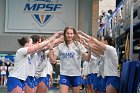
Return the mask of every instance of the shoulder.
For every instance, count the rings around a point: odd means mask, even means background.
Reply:
[[[25,55],[27,54],[27,49],[29,48],[21,48],[17,50],[16,54],[17,54],[20,55],[18,54]]]
[[[117,56],[117,53],[116,48],[115,48],[112,46],[107,45],[106,47],[105,54],[109,55],[110,56]]]
[[[17,52],[21,52],[27,50],[29,48],[25,47],[27,48],[21,48],[17,50]]]
[[[66,47],[66,43],[64,42],[60,44],[55,48],[64,48],[65,45]]]
[[[107,45],[106,46],[106,51],[113,50],[111,51],[116,51],[116,50],[113,46]]]

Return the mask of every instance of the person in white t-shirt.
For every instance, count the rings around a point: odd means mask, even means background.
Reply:
[[[114,47],[114,43],[113,39],[109,36],[106,36],[102,37],[102,38],[101,42],[94,38],[92,38],[92,43],[96,44],[99,48],[100,46],[100,49],[104,51],[103,57],[104,55],[103,67],[104,65],[103,69],[104,69],[102,74],[104,77],[101,82],[102,86],[103,85],[102,89],[103,88],[102,90],[104,90],[104,92],[109,93],[118,93],[120,81],[119,79],[118,66],[118,58],[116,50]]]
[[[59,44],[53,51],[54,44],[53,46],[53,42],[51,46],[50,45],[49,57],[51,62],[54,62],[58,56],[60,59],[60,82],[59,80],[60,86],[60,93],[68,93],[69,86],[70,87],[72,87],[72,93],[79,93],[79,86],[81,83],[81,59],[88,61],[90,60],[90,51],[88,51],[88,54],[86,49],[80,42],[76,41],[80,38],[77,37],[79,37],[75,29],[69,26],[64,29],[64,41],[66,42]]]
[[[1,77],[1,85],[4,85],[5,86],[6,77],[7,65],[6,67],[4,62],[3,62],[1,67],[0,65]]]
[[[89,36],[86,34],[80,31],[79,34],[80,34],[88,39],[93,39],[89,41],[92,41],[88,43],[90,47],[92,52],[97,53],[95,54],[99,55],[101,60],[99,62],[99,70],[98,75],[101,75],[102,78],[99,81],[102,86],[100,87],[99,91],[109,93],[117,93],[119,89],[120,79],[119,80],[118,65],[118,58],[116,50],[114,47],[114,43],[113,39],[109,36],[104,36],[101,41],[101,42],[94,38]],[[93,85],[94,87],[94,84]]]
[[[8,65],[8,77],[10,72],[12,69],[13,71],[14,66],[13,62],[12,64],[11,62],[9,67]]]
[[[47,65],[41,74],[40,78],[39,79],[39,83],[37,87],[37,92],[35,93],[46,93],[47,92],[49,87],[52,87],[53,83],[52,74],[53,69],[51,64],[49,60],[49,58],[46,58]]]
[[[39,63],[41,63],[39,59],[39,56],[41,55],[37,55],[42,53],[37,53],[41,51],[38,51],[36,52],[31,54],[30,57],[31,61],[28,65],[28,76],[26,80],[25,93],[35,93],[36,92],[37,84],[35,80],[36,80],[34,76],[35,76],[35,72],[37,67]],[[41,42],[41,40],[40,36],[36,35],[32,35],[31,37],[33,41],[33,45],[36,45]]]
[[[89,76],[89,81],[88,79],[89,83],[88,86],[90,90],[90,93],[94,92],[92,93],[98,93],[99,92],[99,88],[98,84],[99,82],[99,78],[98,74],[99,72],[99,68],[100,54],[102,54],[103,51],[96,45],[94,43],[90,42],[87,44],[87,41],[91,39],[92,39],[92,37],[80,31],[77,33],[81,36],[80,37],[84,39],[83,43],[84,43],[85,46],[91,47],[91,51],[92,53],[91,58],[89,64],[89,71],[91,73],[87,76]],[[92,88],[91,86],[92,84]]]
[[[21,46],[21,48],[17,50],[15,57],[14,65],[14,69],[9,73],[9,75],[7,83],[7,89],[9,93],[22,93],[24,92],[25,82],[26,79],[28,75],[28,66],[31,62],[30,54],[34,53],[45,46],[57,36],[60,34],[58,33],[54,34],[51,38],[50,36],[50,39],[46,40],[45,41],[33,46],[32,41],[32,39],[28,37],[23,37],[20,39],[18,39],[18,41]]]
[[[37,88],[36,93],[47,93],[45,92],[49,89],[47,88],[50,87],[53,85],[52,70],[53,72],[52,66],[50,62],[48,57],[48,53],[49,51],[44,48],[45,50],[42,51],[42,55],[43,53],[42,57],[39,57],[39,59],[43,62],[36,68],[35,77],[38,82],[37,84]],[[58,44],[63,42],[63,37],[61,34],[61,37],[54,40],[52,41],[55,42],[58,46]],[[42,42],[46,37],[42,36],[44,37],[41,37]],[[51,44],[48,44],[47,47],[48,49],[48,46]]]

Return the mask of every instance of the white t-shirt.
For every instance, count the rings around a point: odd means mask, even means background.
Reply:
[[[28,65],[31,61],[29,54],[27,54],[27,48],[21,48],[17,50],[15,57],[14,66],[13,70],[10,71],[9,76],[10,77],[14,77],[25,81],[28,75]]]
[[[68,47],[65,43],[65,42],[60,44],[56,47],[56,51],[54,51],[54,53],[55,55],[60,57],[60,73],[61,75],[72,76],[80,76],[81,74],[81,64],[82,54],[88,51],[86,49],[82,44],[78,43],[80,42],[75,42],[71,43]]]
[[[40,73],[40,77],[46,77],[47,76],[47,72],[45,70],[46,66],[47,68],[48,59],[47,54],[48,56],[48,51],[43,52],[42,50],[42,52],[38,52],[38,58],[39,60],[36,68],[36,72],[35,72],[37,76],[37,72],[39,76]]]
[[[99,69],[98,76],[102,76],[104,78],[105,77],[104,74],[104,59],[105,59],[104,55],[100,55],[100,58],[98,62]]]
[[[31,61],[30,62],[28,66],[28,76],[30,76],[34,77],[36,69],[37,64],[38,66],[38,60],[39,62],[37,53],[33,53],[35,54],[30,54]]]
[[[40,51],[38,52],[37,53],[38,57],[38,61],[36,65],[36,69],[40,64],[43,64],[41,63],[45,61],[45,56],[46,56],[45,52],[41,51]]]
[[[104,55],[105,58],[104,63],[104,75],[107,76],[119,76],[118,71],[118,58],[116,50],[114,47],[107,45],[106,44],[106,49]]]
[[[8,67],[8,71],[9,73],[12,69],[13,71],[14,66],[10,66]]]
[[[94,73],[92,72],[97,73],[98,71],[98,65],[96,59],[97,61],[97,57],[96,57],[92,55],[91,54],[91,58],[89,62],[89,74]]]
[[[94,74],[99,72],[99,62],[100,58],[99,57],[91,56],[90,65],[90,72]]]
[[[1,66],[0,69],[1,69],[1,73],[2,75],[6,75],[6,73],[7,67],[5,66]]]
[[[46,73],[50,75],[53,70],[52,64],[51,64],[49,60],[48,59],[47,67],[46,71],[48,72]]]
[[[47,51],[49,50],[45,51],[45,58],[44,62],[48,63],[46,65],[46,66],[42,72],[40,77],[46,77],[48,73],[50,76],[50,73],[53,69],[49,59],[48,56],[47,56],[49,51]]]
[[[89,62],[85,61],[84,60],[83,66],[82,75],[83,75],[87,76],[89,73]]]
[[[46,58],[47,65],[41,74],[40,78],[41,77],[46,77],[48,73],[50,76],[51,72],[52,70],[53,72],[53,70],[52,66],[48,58]]]

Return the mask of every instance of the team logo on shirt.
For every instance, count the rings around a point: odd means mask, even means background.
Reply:
[[[42,27],[46,25],[53,17],[54,15],[58,15],[62,13],[61,11],[62,5],[62,3],[58,0],[27,0],[29,1],[25,4],[24,8],[24,12],[27,13],[31,14],[32,18]]]
[[[66,83],[68,81],[66,79],[62,79],[62,83]]]
[[[63,58],[74,58],[75,54],[74,52],[67,52],[65,53],[60,53],[60,57]]]
[[[28,56],[28,63],[31,64],[31,58],[32,57]]]

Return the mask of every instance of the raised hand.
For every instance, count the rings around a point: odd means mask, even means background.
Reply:
[[[59,35],[63,35],[64,32],[63,31],[59,31],[58,33]]]
[[[80,30],[76,32],[79,34],[81,34],[84,33]]]

